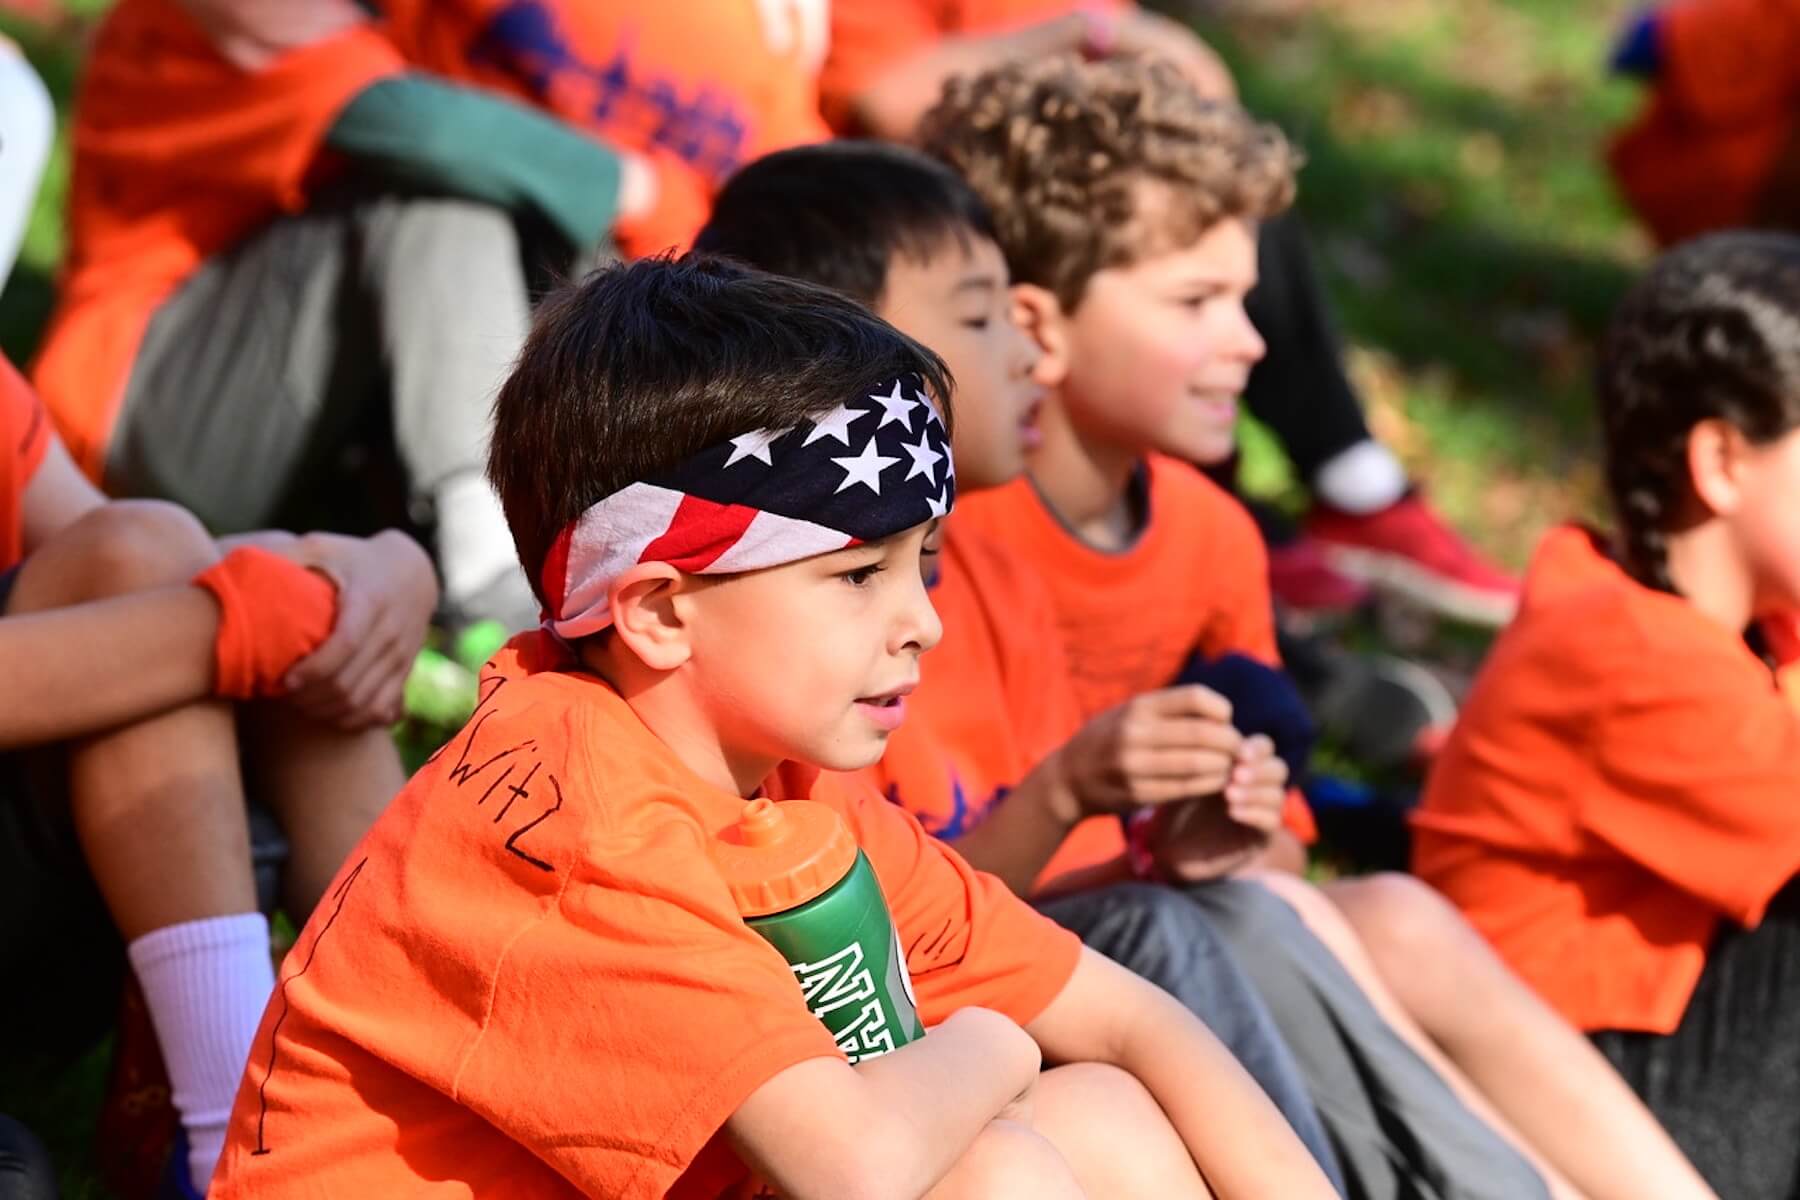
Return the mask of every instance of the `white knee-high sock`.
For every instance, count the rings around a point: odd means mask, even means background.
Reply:
[[[221,1152],[231,1109],[253,1040],[274,985],[267,920],[258,912],[202,919],[162,928],[138,938],[128,946],[129,958],[143,988],[149,1013],[170,1075],[173,1100],[188,1136],[190,1179],[204,1193]]]

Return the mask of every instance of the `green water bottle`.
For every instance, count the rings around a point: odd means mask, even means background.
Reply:
[[[801,800],[777,802],[762,797],[748,802],[740,821],[714,839],[712,854],[747,924],[771,943],[791,965],[809,1010],[822,1021],[851,1063],[890,1052],[924,1035],[900,943],[876,876],[841,817],[825,804]]]

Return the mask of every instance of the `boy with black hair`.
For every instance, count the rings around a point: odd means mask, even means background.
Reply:
[[[1282,135],[1232,104],[1204,100],[1169,64],[1058,59],[1013,63],[952,82],[920,128],[924,149],[955,167],[990,207],[1013,277],[1016,309],[1042,351],[1050,395],[1028,478],[973,500],[962,520],[1008,539],[1038,566],[1052,593],[1083,711],[1091,713],[1198,669],[1213,677],[1228,659],[1246,698],[1235,717],[1249,727],[1248,708],[1282,711],[1265,550],[1243,508],[1185,464],[1219,461],[1233,450],[1238,397],[1265,348],[1243,305],[1257,280],[1257,227],[1292,201],[1296,156]],[[1133,823],[1140,872],[1179,886],[1214,915],[1263,993],[1317,1089],[1340,1075],[1344,1033],[1367,1054],[1348,1075],[1384,1106],[1379,1138],[1337,1143],[1351,1175],[1438,1174],[1461,1194],[1542,1194],[1525,1163],[1479,1122],[1459,1122],[1445,1079],[1562,1191],[1561,1170],[1592,1196],[1683,1194],[1680,1155],[1592,1048],[1531,995],[1441,898],[1405,875],[1352,880],[1321,890],[1278,872],[1262,878],[1293,903],[1334,954],[1299,953],[1315,943],[1266,936],[1266,922],[1239,903],[1241,893],[1169,859],[1168,842],[1190,822],[1217,819],[1217,799],[1204,797]],[[1371,998],[1392,1025],[1365,1019]],[[1326,1095],[1319,1100],[1328,1121],[1338,1109]],[[1296,971],[1308,986],[1283,986]]]
[[[344,868],[327,908],[303,933],[245,1075],[215,1196],[403,1195],[444,1184],[463,1195],[741,1197],[762,1188],[787,1197],[1330,1195],[1329,1187],[1269,1104],[1191,1014],[1162,993],[1085,950],[876,796],[818,778],[818,767],[855,770],[878,758],[940,628],[921,581],[956,489],[948,444],[947,377],[938,358],[839,295],[701,257],[612,268],[551,298],[498,402],[490,471],[547,616],[544,630],[515,638],[485,670],[477,716],[407,788]],[[823,799],[845,819],[882,883],[928,1035],[853,1068],[806,1006],[793,971],[742,919],[706,849],[755,796]],[[1039,1075],[1040,1059],[1074,1065]]]

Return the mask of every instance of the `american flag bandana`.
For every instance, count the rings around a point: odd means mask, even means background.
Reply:
[[[612,623],[609,588],[622,572],[641,562],[666,562],[689,574],[724,574],[767,568],[877,540],[947,514],[954,504],[954,470],[944,423],[917,376],[904,376],[798,426],[748,432],[703,451],[668,472],[627,486],[596,503],[557,537],[546,556],[541,581],[549,606],[543,626],[566,641],[600,632]]]

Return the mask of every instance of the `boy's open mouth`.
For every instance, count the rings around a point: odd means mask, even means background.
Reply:
[[[879,727],[889,730],[897,728],[905,717],[905,697],[913,691],[916,685],[909,683],[891,691],[857,699],[855,706]]]

